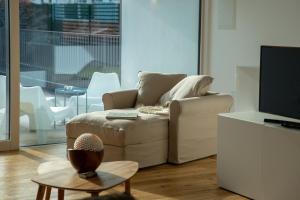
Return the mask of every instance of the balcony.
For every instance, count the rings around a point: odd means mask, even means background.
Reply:
[[[49,92],[53,92],[55,88],[64,86],[65,85],[86,88],[87,87],[94,72],[112,73],[111,72],[117,73],[120,77],[121,68],[120,67],[120,50],[120,35],[114,35],[90,34],[82,33],[60,32],[51,31],[29,30],[21,29],[21,50],[20,54],[21,58],[21,81],[24,86],[32,86],[36,85],[40,86],[45,90]]]
[[[81,113],[102,110],[101,103],[100,90],[94,92],[91,85],[95,85],[95,79],[102,80],[98,82],[98,87],[102,92],[119,88],[119,79],[121,75],[120,35],[112,34],[94,34],[67,32],[49,31],[21,29],[20,34],[20,71],[21,93],[20,104],[21,102],[21,140],[23,145],[60,142],[65,140],[65,122],[73,116]],[[64,113],[69,112],[63,119],[55,119],[55,113],[58,107],[65,109]],[[67,91],[61,92],[62,88],[80,88],[81,93]],[[112,77],[108,79],[96,72],[104,73]],[[49,107],[40,103],[46,100]],[[29,104],[33,104],[32,108],[28,108]],[[32,91],[28,91],[30,87],[32,87]],[[42,121],[38,120],[42,117]]]

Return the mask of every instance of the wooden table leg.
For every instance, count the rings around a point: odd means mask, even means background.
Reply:
[[[58,189],[58,200],[64,200],[64,190],[62,189]]]
[[[39,185],[38,192],[36,198],[36,200],[43,200],[45,191],[45,186],[41,185]]]
[[[51,187],[47,186],[46,189],[46,193],[45,200],[50,200],[51,192]]]
[[[125,194],[130,195],[131,195],[131,190],[130,179],[126,181],[125,184]]]
[[[93,192],[95,193],[90,193],[91,195],[91,197],[98,197],[99,195],[99,193],[97,192]]]

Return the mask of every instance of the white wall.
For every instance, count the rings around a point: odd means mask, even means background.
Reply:
[[[209,31],[208,46],[204,47],[208,50],[208,55],[205,62],[210,68],[211,74],[216,78],[212,89],[235,94],[236,89],[235,80],[236,66],[259,66],[260,58],[260,45],[300,46],[300,0],[236,0],[236,26],[234,30],[222,30],[218,29],[218,0],[206,0],[211,3],[209,13],[204,17],[210,17],[211,24],[205,27],[210,29]]]
[[[121,63],[122,87],[128,88],[136,86],[137,76],[138,71],[156,71],[170,73],[178,73],[197,74],[198,46],[199,0],[123,0],[122,5],[122,59]]]

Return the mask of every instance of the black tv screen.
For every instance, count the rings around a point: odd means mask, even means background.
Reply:
[[[261,46],[260,84],[259,111],[262,112],[274,114],[292,118],[300,119],[300,48],[292,47],[285,47],[265,46]]]

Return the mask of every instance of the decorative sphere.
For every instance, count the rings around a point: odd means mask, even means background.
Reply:
[[[90,151],[99,152],[103,150],[103,143],[102,141],[97,135],[89,133],[85,133],[81,135],[75,140],[74,147],[75,150],[81,150]]]

